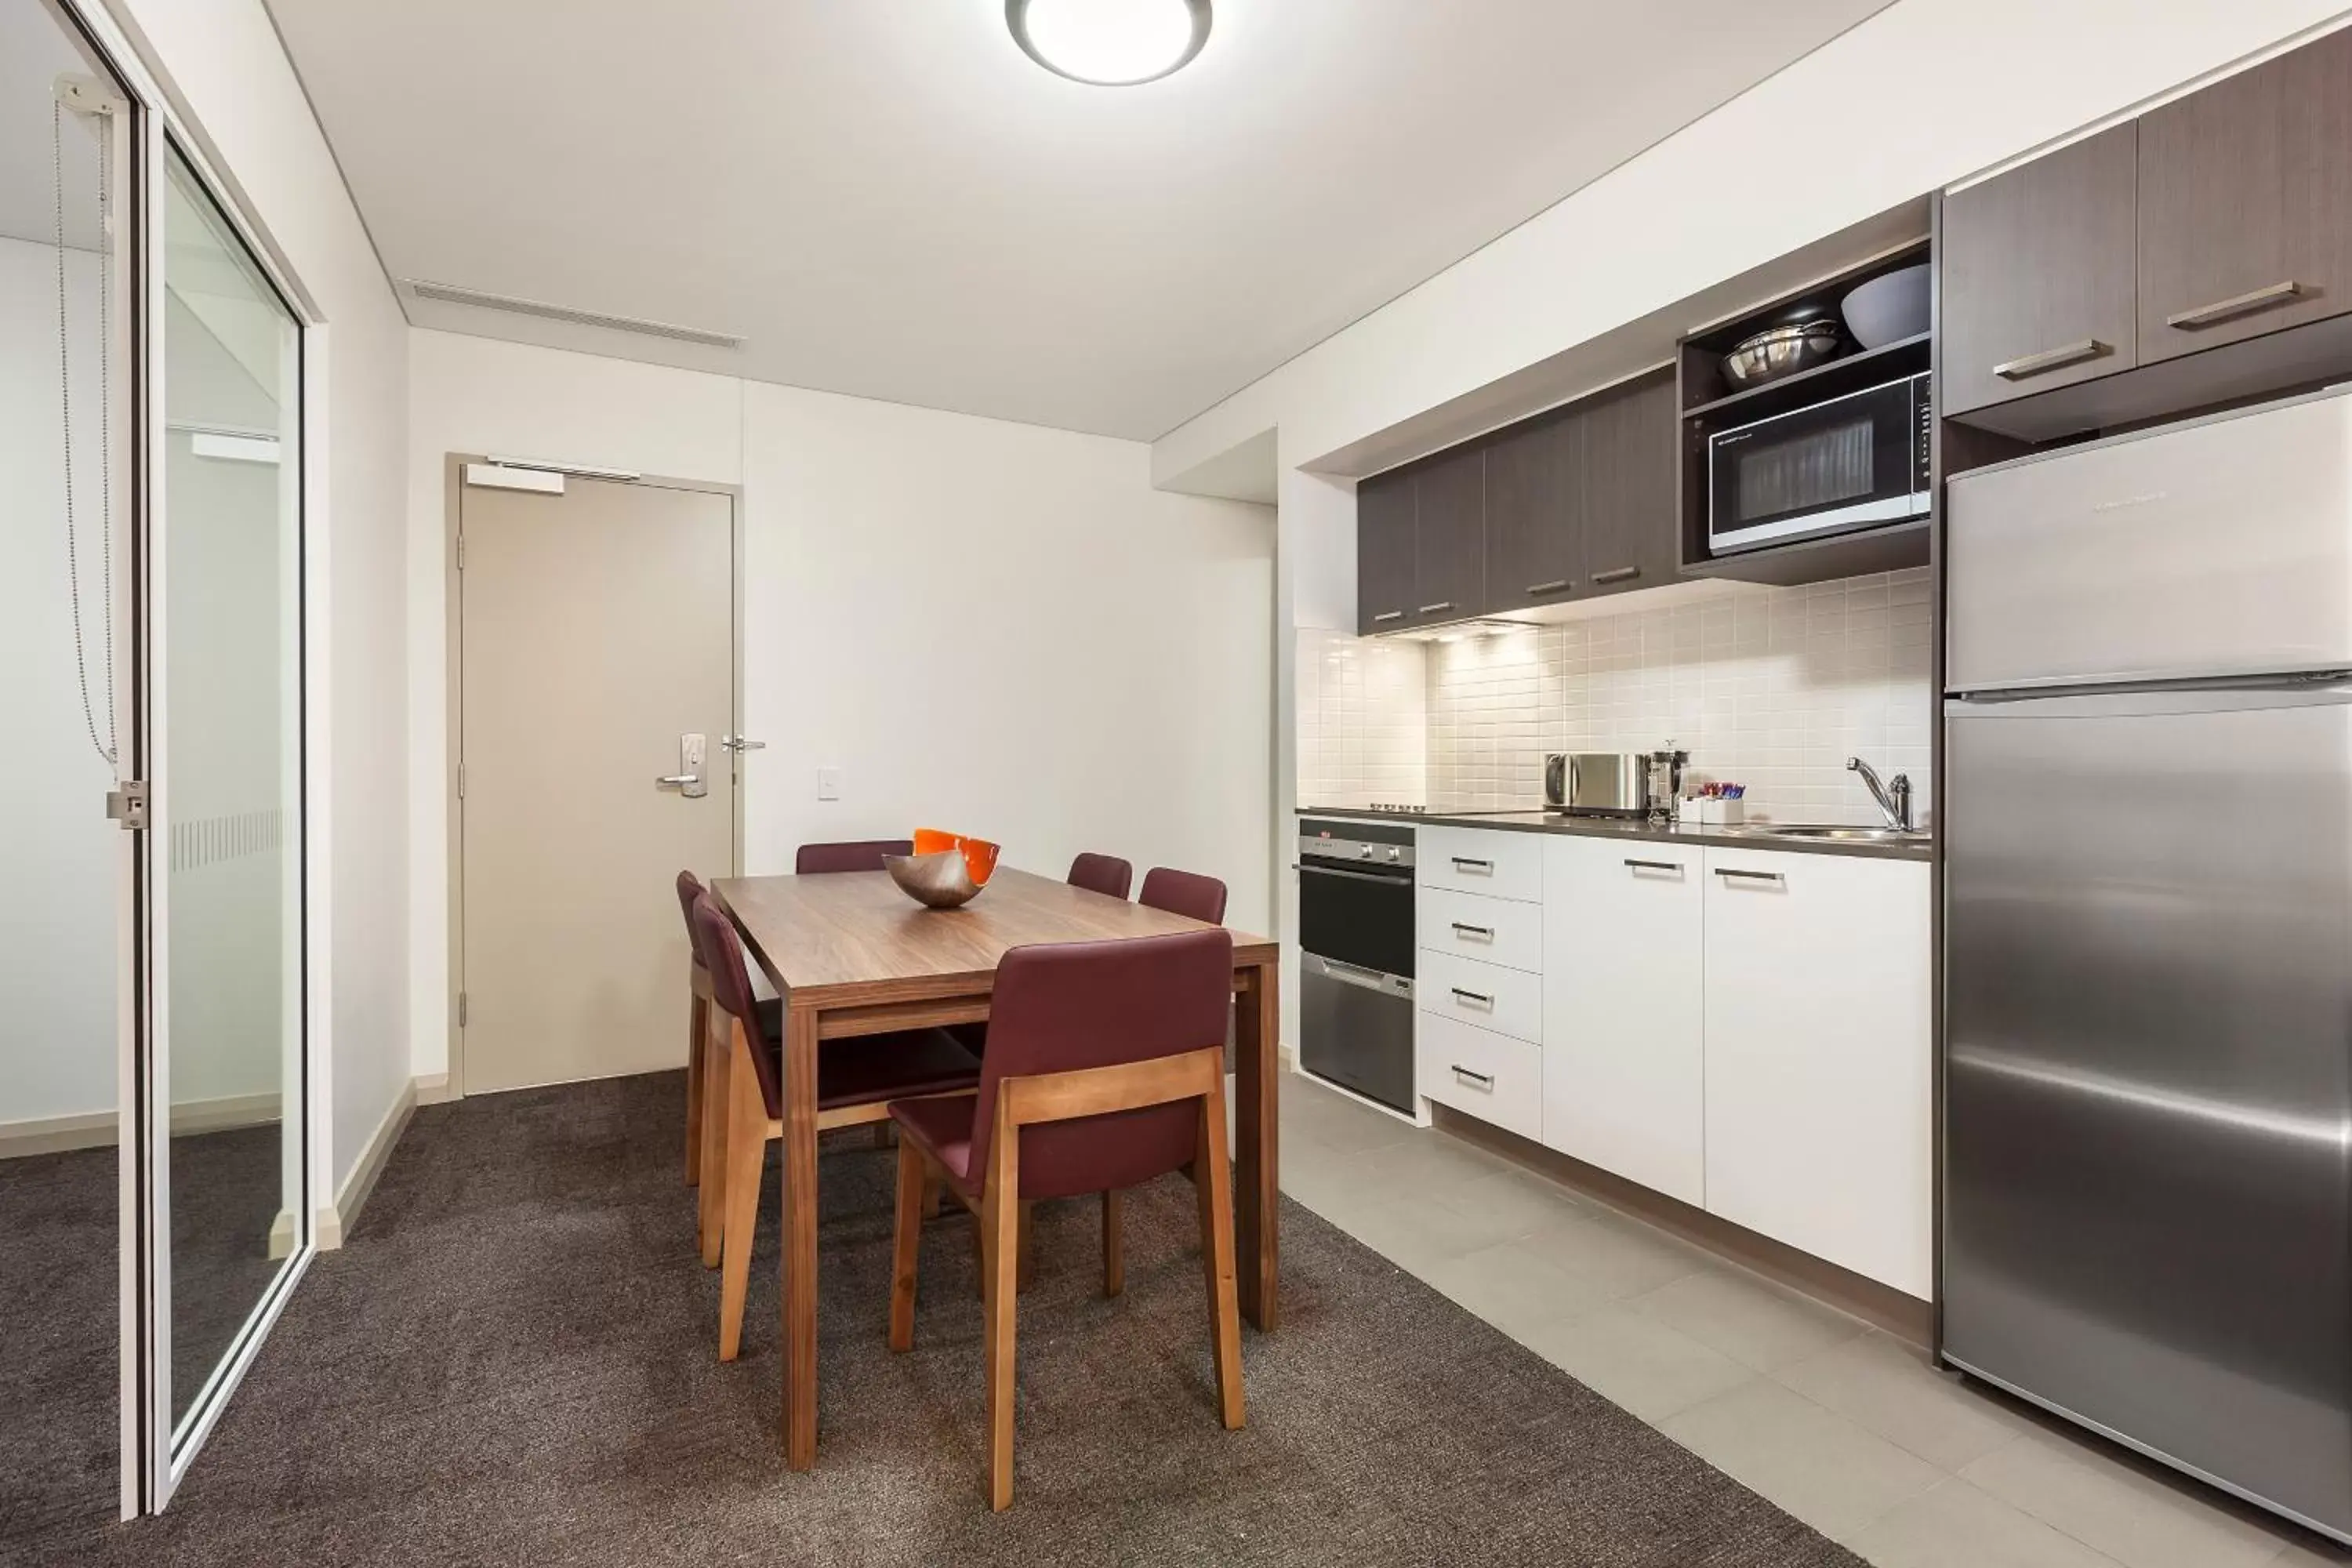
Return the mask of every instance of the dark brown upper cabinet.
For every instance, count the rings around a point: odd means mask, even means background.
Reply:
[[[2163,106],[2141,118],[2138,182],[2138,315],[2140,359],[2150,363],[2340,314],[2352,308],[2352,32],[2338,32]]]
[[[1945,197],[1940,241],[1942,358],[1938,399],[1946,415],[1957,414],[2115,373],[2136,364],[2135,210],[2140,131],[2127,122]]]
[[[1496,610],[1563,601],[1584,589],[1583,419],[1572,412],[1545,416],[1505,434],[1486,449],[1486,570],[1490,601]]]
[[[1396,629],[1413,621],[1416,532],[1416,486],[1412,471],[1404,469],[1365,479],[1357,490],[1359,630],[1362,636]]]
[[[1452,449],[1426,462],[1417,471],[1417,516],[1415,534],[1414,619],[1426,623],[1451,621],[1482,614],[1486,610],[1485,449],[1478,447]]]
[[[1603,395],[1582,407],[1582,553],[1586,575],[1579,595],[1618,593],[1675,581],[1677,569],[1678,519],[1675,485],[1678,443],[1678,418],[1673,374],[1668,372]]]

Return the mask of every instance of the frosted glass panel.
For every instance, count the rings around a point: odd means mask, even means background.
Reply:
[[[164,274],[165,426],[162,448],[165,742],[159,781],[159,859],[168,879],[168,1053],[171,1383],[173,1423],[180,1423],[238,1338],[301,1235],[301,824],[300,820],[299,332],[294,320],[176,154],[165,189]]]

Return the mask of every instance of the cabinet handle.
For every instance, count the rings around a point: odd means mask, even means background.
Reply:
[[[1784,883],[1786,874],[1780,872],[1769,872],[1727,868],[1716,868],[1716,875],[1725,879],[1776,883]]]
[[[1995,365],[1992,372],[1998,378],[2017,381],[2114,353],[2112,346],[2097,339],[2085,340],[2022,357]]]
[[[1529,584],[1523,591],[1530,596],[1544,595],[1567,591],[1574,586],[1573,581],[1570,579],[1560,579],[1544,583]]]
[[[1450,611],[1455,607],[1454,602],[1446,601],[1420,606],[1417,613],[1423,615],[1428,615]]]
[[[1457,857],[1451,857],[1451,863],[1458,870],[1475,870],[1490,874],[1494,864],[1489,860]]]
[[[1591,580],[1596,585],[1612,584],[1634,579],[1640,575],[1641,569],[1637,564],[1622,567],[1593,574]]]
[[[2193,330],[2242,315],[2284,304],[2304,296],[2305,289],[2298,281],[2286,280],[2199,308],[2174,313],[2166,318],[2166,325],[2179,330]]]
[[[1387,622],[1402,618],[1405,613],[1402,609],[1375,614],[1371,618],[1376,623]]]
[[[1458,934],[1485,940],[1492,941],[1495,933],[1491,928],[1486,928],[1456,921],[1452,923],[1452,930]]]
[[[1685,870],[1685,867],[1678,863],[1633,858],[1623,859],[1623,866],[1635,871],[1645,870],[1680,874]]]
[[[1475,993],[1460,987],[1451,987],[1451,993],[1457,1000],[1491,1008],[1494,1005],[1494,999],[1492,995]]]
[[[1455,1063],[1450,1069],[1457,1078],[1482,1089],[1491,1091],[1495,1081],[1492,1075],[1479,1073]]]

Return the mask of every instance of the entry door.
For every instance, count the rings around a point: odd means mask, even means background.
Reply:
[[[467,1094],[681,1067],[688,952],[673,882],[680,868],[708,878],[730,873],[736,861],[736,753],[723,748],[735,717],[733,500],[726,493],[467,465],[468,475],[551,489],[511,489],[468,481],[460,487],[461,1085]],[[674,782],[694,770],[681,737],[701,742],[700,785]]]

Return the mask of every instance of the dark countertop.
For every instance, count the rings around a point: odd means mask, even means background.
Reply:
[[[1295,815],[1378,822],[1396,826],[1435,826],[1570,835],[1761,850],[1919,861],[1933,859],[1932,844],[1797,838],[1757,831],[1753,828],[1685,826],[1655,828],[1640,820],[1571,816],[1540,810],[1449,813],[1395,813],[1345,806],[1298,806]]]

